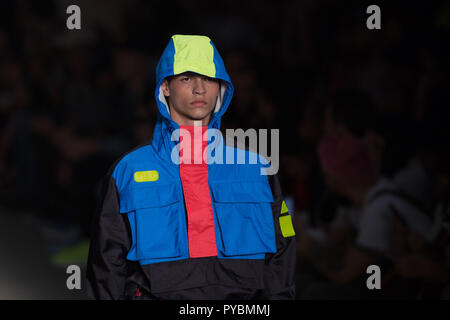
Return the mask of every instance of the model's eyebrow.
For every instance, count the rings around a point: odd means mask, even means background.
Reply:
[[[202,76],[202,75],[192,72],[186,72],[182,73],[176,76],[177,77],[187,77]]]

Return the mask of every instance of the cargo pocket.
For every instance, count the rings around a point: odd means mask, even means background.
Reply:
[[[236,256],[249,255],[272,252],[276,252],[275,234],[271,204],[273,197],[269,184],[264,182],[232,182],[228,183],[211,183],[211,188],[213,196],[213,201],[219,227],[220,237],[222,243],[218,246],[220,251],[223,256]]]
[[[130,219],[135,220],[129,222],[132,229],[133,241],[132,247],[135,251],[133,255],[137,260],[148,259],[174,258],[182,255],[183,249],[183,224],[184,218],[179,197],[177,192],[176,185],[157,185],[159,186],[133,188],[125,191],[121,196],[120,212],[128,214]]]

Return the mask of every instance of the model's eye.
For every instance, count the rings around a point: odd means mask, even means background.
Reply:
[[[190,79],[190,77],[183,77],[180,79],[184,82],[188,82]]]

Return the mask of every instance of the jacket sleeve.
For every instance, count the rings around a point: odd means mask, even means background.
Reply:
[[[265,291],[264,295],[266,299],[274,300],[295,299],[295,280],[296,258],[296,243],[295,234],[292,221],[283,199],[280,183],[277,175],[268,176],[274,199],[272,205],[277,249],[276,253],[266,255],[266,265],[264,277],[265,287]]]
[[[87,266],[86,285],[87,296],[92,299],[125,299],[125,284],[127,276],[127,265],[126,256],[131,245],[131,239],[129,226],[125,215],[120,214],[119,197],[115,181],[109,173],[105,179],[97,212],[93,220],[91,231],[91,240]]]

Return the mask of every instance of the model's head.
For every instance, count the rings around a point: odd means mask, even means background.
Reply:
[[[220,80],[196,73],[192,72],[184,72],[184,73],[163,79],[162,88],[165,97],[168,102],[170,115],[173,121],[181,125],[193,125],[193,121],[202,121],[202,125],[208,125],[212,113],[216,105],[218,97],[220,93]]]
[[[219,128],[221,118],[230,104],[234,90],[231,80],[225,69],[223,61],[220,55],[210,39],[206,36],[194,35],[173,35],[163,52],[156,68],[156,84],[155,97],[160,115],[164,118],[179,125],[193,125],[197,121],[201,121],[202,125],[214,128]]]

